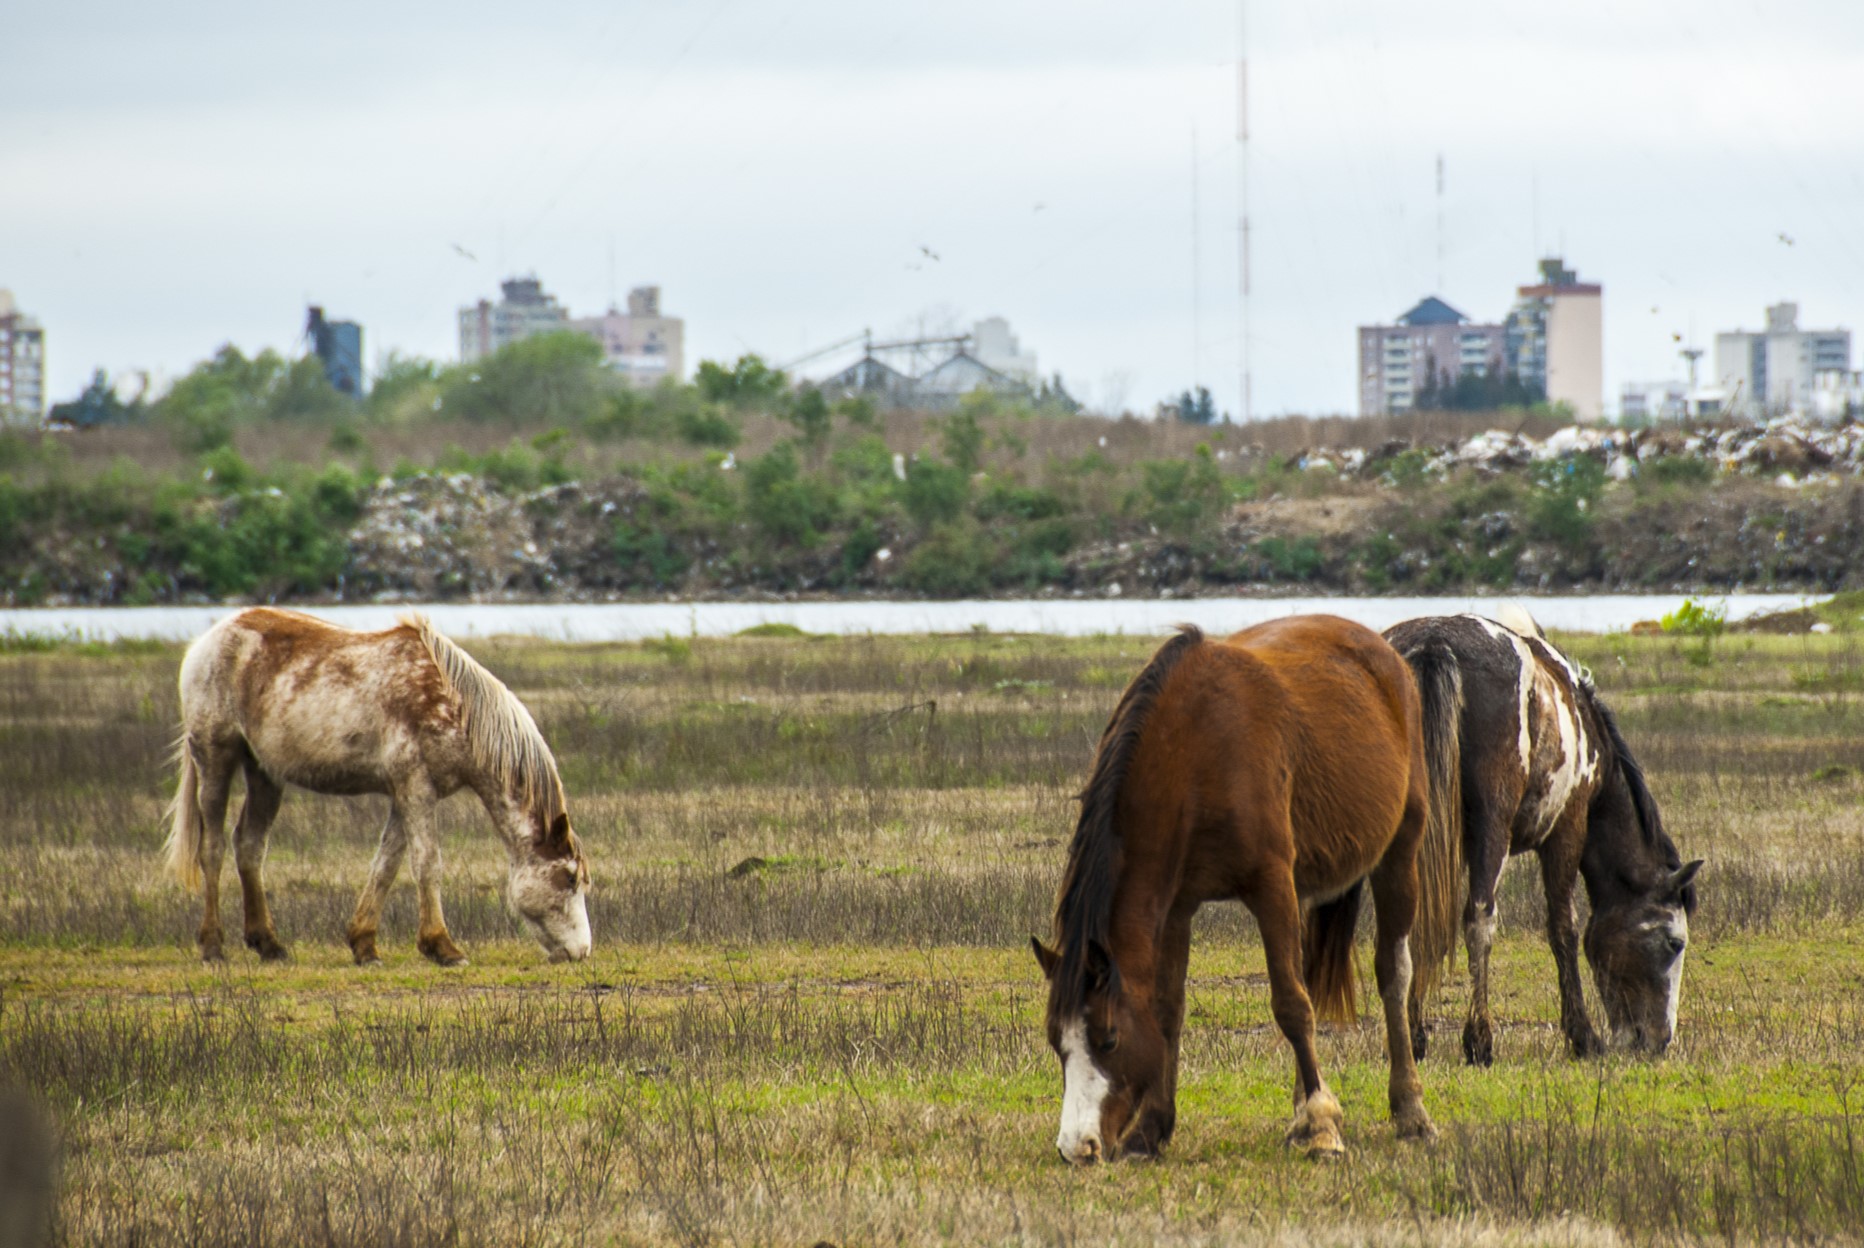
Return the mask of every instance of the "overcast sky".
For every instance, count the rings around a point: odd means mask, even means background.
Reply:
[[[870,327],[879,334],[1005,315],[1027,349],[1091,403],[1141,409],[1199,380],[1236,412],[1242,351],[1238,300],[1235,3],[802,0],[497,4],[328,1],[318,5],[64,1],[8,7],[0,40],[0,282],[46,325],[53,397],[70,397],[96,366],[182,371],[224,343],[297,351],[307,301],[363,324],[371,362],[388,350],[454,359],[457,307],[495,293],[501,276],[532,271],[577,314],[594,314],[634,284],[659,283],[666,311],[687,319],[688,363],[755,350],[779,362]],[[1607,405],[1623,381],[1682,376],[1675,337],[1759,325],[1766,302],[1797,299],[1803,325],[1864,327],[1864,6],[1846,0],[1518,3],[1253,2],[1249,15],[1254,413],[1353,411],[1355,325],[1388,320],[1431,292],[1481,320],[1499,319],[1540,254],[1556,252],[1605,291]],[[1440,233],[1435,161],[1446,166]]]

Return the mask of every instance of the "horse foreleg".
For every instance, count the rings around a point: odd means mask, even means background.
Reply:
[[[263,868],[270,825],[276,816],[282,797],[282,788],[249,759],[244,768],[246,794],[234,835],[236,864],[242,887],[245,943],[267,961],[283,960],[288,952],[277,938],[263,883]]]
[[[1271,1008],[1274,1019],[1293,1050],[1297,1069],[1294,1118],[1284,1140],[1314,1158],[1328,1161],[1344,1156],[1343,1110],[1320,1076],[1314,1032],[1314,1012],[1302,976],[1302,917],[1290,867],[1270,865],[1262,871],[1262,882],[1251,896],[1243,898],[1256,919],[1263,941],[1270,984]]]
[[[201,822],[200,864],[203,878],[203,915],[197,938],[202,960],[209,962],[224,960],[223,936],[220,912],[220,886],[225,844],[225,818],[235,764],[234,758],[225,751],[214,751],[204,758],[197,757],[199,810]]]
[[[404,817],[409,825],[411,845],[411,867],[416,880],[419,915],[418,947],[423,955],[442,967],[466,964],[466,955],[452,939],[446,927],[439,890],[441,856],[434,816],[435,802],[430,795],[424,795],[404,808]]]
[[[1192,920],[1196,907],[1192,905],[1171,911],[1166,919],[1158,948],[1155,1000],[1155,1011],[1164,1036],[1166,1050],[1165,1085],[1165,1109],[1159,1112],[1153,1121],[1140,1124],[1140,1129],[1154,1147],[1163,1145],[1172,1135],[1175,1124],[1175,1105],[1187,982],[1187,973]]]
[[[1428,1139],[1437,1133],[1423,1104],[1421,1084],[1409,1032],[1407,1010],[1413,974],[1410,937],[1418,901],[1418,881],[1413,853],[1401,847],[1407,835],[1401,830],[1399,842],[1370,877],[1376,910],[1375,972],[1386,1021],[1390,1073],[1388,1095],[1392,1120],[1399,1139]]]
[[[392,803],[367,880],[347,930],[347,939],[357,966],[380,962],[376,941],[382,905],[396,878],[407,846],[406,828],[399,809]]]
[[[1590,1021],[1584,1000],[1583,983],[1579,968],[1577,927],[1574,909],[1575,885],[1587,827],[1587,812],[1576,804],[1538,851],[1547,906],[1547,934],[1556,964],[1561,1006],[1562,1029],[1574,1058],[1600,1057],[1606,1051]]]

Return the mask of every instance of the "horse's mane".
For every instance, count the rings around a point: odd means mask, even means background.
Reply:
[[[1623,736],[1615,716],[1588,680],[1584,689],[1604,729],[1613,754],[1616,767],[1625,780],[1637,818],[1638,827],[1646,846],[1657,854],[1667,868],[1674,869],[1681,865],[1680,854],[1663,826],[1658,806],[1648,787],[1644,773]],[[1684,902],[1686,911],[1693,912],[1696,906],[1693,884],[1685,889]]]
[[[1197,627],[1180,624],[1178,634],[1168,640],[1128,686],[1102,734],[1091,776],[1080,797],[1081,808],[1057,901],[1053,932],[1060,958],[1053,977],[1052,1008],[1064,1011],[1078,1009],[1086,990],[1086,959],[1090,941],[1108,945],[1110,915],[1121,852],[1119,833],[1114,821],[1117,804],[1142,728],[1169,674],[1183,657],[1204,640]]]
[[[399,618],[398,623],[413,628],[460,702],[469,749],[476,763],[516,796],[526,810],[541,811],[546,827],[559,815],[566,813],[566,803],[554,758],[528,709],[500,680],[439,631],[420,613],[410,613]]]

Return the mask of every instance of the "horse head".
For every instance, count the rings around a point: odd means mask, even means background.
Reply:
[[[509,905],[546,951],[552,961],[581,961],[589,955],[592,940],[586,902],[590,874],[581,844],[571,828],[567,813],[559,812],[551,817],[535,815],[530,835],[514,838],[510,843]]]
[[[1175,1113],[1170,1075],[1171,1059],[1166,1038],[1149,1002],[1136,1001],[1126,990],[1114,959],[1097,940],[1087,939],[1078,982],[1068,983],[1063,956],[1032,937],[1034,953],[1050,985],[1046,1034],[1063,1067],[1063,1104],[1056,1146],[1067,1161],[1082,1165],[1126,1155],[1154,1156],[1172,1132]]]
[[[1637,884],[1607,898],[1598,898],[1585,930],[1584,944],[1615,1043],[1633,1051],[1662,1054],[1675,1034],[1684,956],[1688,941],[1688,918],[1695,908],[1694,879],[1704,860],[1695,860],[1676,868],[1661,867]]]

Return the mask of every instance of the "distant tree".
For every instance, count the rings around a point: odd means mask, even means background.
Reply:
[[[818,458],[830,432],[832,421],[830,408],[820,389],[809,385],[793,395],[782,412],[782,417],[797,428],[799,437],[813,458]]]
[[[401,410],[416,405],[431,408],[432,399],[438,395],[438,384],[442,376],[442,368],[434,362],[421,357],[405,356],[391,351],[380,361],[366,401],[368,412],[379,420],[412,413]]]
[[[83,428],[134,423],[143,419],[145,413],[140,400],[126,404],[118,396],[104,369],[94,370],[92,379],[77,399],[53,405],[47,417],[47,423]]]
[[[788,377],[780,370],[771,368],[756,354],[745,354],[731,368],[712,361],[701,361],[695,376],[695,383],[704,397],[710,401],[726,403],[736,407],[773,406],[787,387]]]
[[[974,405],[961,404],[958,410],[943,420],[940,431],[941,444],[947,459],[959,470],[967,475],[976,473],[981,466],[985,439],[985,432]]]
[[[1048,415],[1074,415],[1079,413],[1082,405],[1065,388],[1061,374],[1057,371],[1052,378],[1042,381],[1034,396],[1034,405],[1038,411]]]
[[[1545,401],[1544,387],[1527,383],[1514,372],[1484,373],[1470,368],[1453,377],[1446,369],[1439,369],[1433,356],[1427,362],[1425,383],[1417,392],[1412,404],[1415,410],[1468,411],[1492,410],[1507,407],[1528,407]]]
[[[1217,416],[1213,398],[1206,387],[1198,386],[1194,392],[1187,390],[1174,404],[1177,419],[1183,422],[1200,425],[1209,425],[1215,423]]]
[[[602,344],[587,335],[570,330],[531,336],[508,344],[492,355],[448,370],[443,380],[441,413],[460,419],[488,422],[541,422],[559,426],[582,422],[601,412],[604,397],[612,383],[603,365]]]

